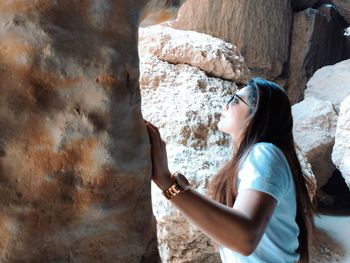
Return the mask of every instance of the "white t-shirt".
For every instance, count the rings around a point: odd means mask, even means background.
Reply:
[[[295,186],[289,165],[283,153],[278,147],[271,143],[259,142],[253,146],[252,150],[242,164],[238,174],[238,192],[244,189],[252,189],[264,192],[274,197],[277,201],[277,205],[263,236],[254,252],[249,256],[244,256],[223,246],[219,246],[221,259],[223,263],[287,263],[296,262],[299,258],[299,254],[295,251],[298,247],[298,239],[299,229],[295,220],[296,214],[296,199]]]

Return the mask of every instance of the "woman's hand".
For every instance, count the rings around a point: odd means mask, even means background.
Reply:
[[[166,150],[166,144],[162,139],[159,132],[158,128],[151,123],[146,120],[144,120],[149,135],[151,146],[152,170],[152,180],[157,184],[160,189],[165,190],[169,188],[173,182],[173,179],[171,178],[171,174],[168,167],[167,155]]]

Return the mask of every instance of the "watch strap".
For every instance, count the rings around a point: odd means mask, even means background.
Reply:
[[[167,189],[162,192],[163,195],[169,200],[173,198],[180,193],[185,191],[189,189],[185,189],[180,185],[179,185],[177,181],[176,172],[174,176],[173,174],[174,181],[172,185]]]

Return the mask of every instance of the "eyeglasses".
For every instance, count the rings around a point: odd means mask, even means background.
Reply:
[[[235,104],[239,104],[239,100],[240,100],[249,107],[250,107],[248,103],[243,100],[239,95],[235,94],[234,94],[229,101],[228,101],[226,105],[228,107],[232,101],[234,105]]]

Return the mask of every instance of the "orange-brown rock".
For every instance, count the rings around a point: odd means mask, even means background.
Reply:
[[[123,263],[142,262],[159,262],[155,230],[152,213],[150,183],[151,165],[149,151],[149,141],[140,110],[139,72],[137,44],[137,32],[143,6],[152,1],[140,0],[98,1],[82,0],[56,1],[52,0],[0,1],[0,212],[0,262],[85,262],[119,262]],[[156,7],[158,11],[165,7],[171,7],[179,1],[158,1],[151,2],[145,17]]]

